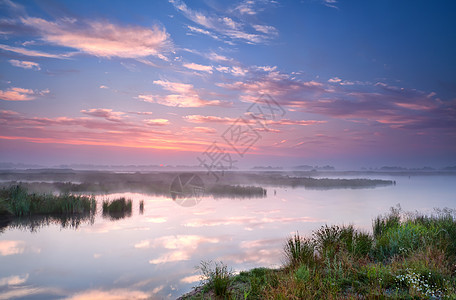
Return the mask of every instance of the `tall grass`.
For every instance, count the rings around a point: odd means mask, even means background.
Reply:
[[[132,210],[132,200],[121,197],[122,198],[111,200],[112,201],[105,200],[107,201],[103,201],[102,206],[103,216],[108,216],[112,219],[119,219],[129,216],[127,217],[131,216]]]
[[[0,213],[13,215],[18,217],[27,216],[38,214],[71,214],[94,213],[96,210],[96,202],[94,197],[68,194],[69,193],[57,195],[29,193],[26,189],[19,185],[0,190]]]
[[[231,282],[231,278],[233,274],[232,270],[228,269],[228,267],[222,262],[214,262],[210,261],[208,262],[202,261],[198,268],[201,273],[201,279],[202,283],[206,285],[208,289],[213,289],[216,296],[228,296],[228,289]]]
[[[288,238],[284,246],[284,253],[287,260],[288,264],[292,266],[296,266],[301,264],[305,264],[310,265],[314,262],[314,257],[315,247],[313,241],[300,236],[297,232],[295,235]]]

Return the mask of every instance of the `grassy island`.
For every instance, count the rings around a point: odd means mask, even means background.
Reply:
[[[285,241],[283,253],[286,262],[281,269],[258,268],[235,274],[223,263],[202,262],[200,268],[202,281],[200,286],[179,299],[456,299],[456,221],[455,212],[451,210],[437,210],[434,215],[404,214],[398,209],[392,209],[389,214],[377,217],[373,222],[373,234],[356,230],[353,226],[324,226],[314,232],[311,237],[303,237],[296,233]]]

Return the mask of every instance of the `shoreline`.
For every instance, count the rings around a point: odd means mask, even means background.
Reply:
[[[404,213],[400,208],[391,208],[390,213],[374,218],[372,234],[357,230],[352,226],[324,226],[313,232],[312,237],[301,237],[298,233],[286,239],[283,253],[286,263],[280,269],[256,268],[236,274],[222,262],[202,262],[200,267],[201,281],[199,285],[177,299],[181,300],[198,299],[310,299],[318,298],[343,299],[389,298],[394,299],[456,299],[456,211],[449,209],[438,210],[432,215]]]

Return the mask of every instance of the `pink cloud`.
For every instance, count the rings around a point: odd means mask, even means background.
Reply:
[[[29,61],[23,61],[12,59],[8,61],[14,66],[26,69],[30,69],[41,70],[40,65],[37,63]]]
[[[220,16],[213,14],[208,14],[189,8],[182,0],[170,0],[174,7],[186,17],[195,23],[209,30],[191,26],[188,27],[193,31],[208,35],[217,40],[235,40],[242,41],[251,44],[264,43],[277,36],[277,29],[272,26],[251,24],[239,19],[234,20],[233,18],[226,16]],[[233,43],[230,41],[225,41],[231,44]]]
[[[84,21],[61,19],[55,22],[48,21],[40,18],[26,17],[20,20],[25,25],[35,29],[39,32],[43,40],[56,45],[77,49],[81,52],[96,56],[103,57],[141,58],[152,55],[157,56],[170,50],[171,44],[169,37],[165,29],[155,26],[148,28],[137,26],[122,26],[113,24],[106,21],[99,22],[95,21]]]
[[[81,110],[81,112],[87,115],[88,115],[96,117],[104,118],[111,121],[115,121],[118,122],[122,120],[122,116],[126,113],[120,112],[115,112],[111,109],[105,109],[99,108],[97,109]]]
[[[207,148],[210,142],[196,136],[192,136],[188,134],[177,133],[170,130],[151,130],[148,126],[153,125],[158,126],[168,124],[164,121],[159,119],[152,120],[149,125],[143,121],[129,121],[121,120],[114,122],[104,117],[110,118],[110,114],[103,114],[104,110],[99,110],[99,117],[91,118],[83,117],[79,118],[61,117],[54,118],[36,117],[29,117],[12,111],[4,110],[0,110],[0,132],[2,132],[0,139],[9,140],[20,140],[37,143],[51,143],[75,145],[97,145],[138,148],[148,148],[160,150],[202,151]]]
[[[213,123],[230,124],[234,123],[237,119],[238,118],[221,117],[213,116],[193,115],[189,115],[184,117],[185,120],[192,123]],[[254,123],[253,121],[252,124]]]
[[[26,101],[33,100],[38,96],[43,96],[49,93],[49,90],[47,89],[40,91],[15,87],[11,87],[6,90],[0,90],[0,98],[1,100],[10,101]]]
[[[170,124],[169,120],[165,119],[147,119],[149,120],[145,120],[145,123],[150,126],[161,126],[168,125]]]
[[[209,72],[207,73],[212,73],[212,66],[200,65],[201,64],[191,63],[187,63],[183,64],[184,67],[190,69],[198,71]]]
[[[6,45],[4,45],[0,44],[0,49],[7,51],[16,53],[27,56],[35,57],[39,57],[54,58],[63,59],[68,57],[72,55],[70,54],[54,54],[42,52],[41,51],[31,50],[23,48],[17,47],[13,47]]]
[[[206,100],[200,97],[200,96],[192,84],[188,84],[166,81],[158,80],[153,83],[162,87],[166,90],[173,93],[165,96],[159,95],[150,95],[144,94],[138,95],[138,98],[148,102],[156,103],[161,104],[166,106],[187,107],[193,107],[214,106],[221,105],[225,104],[218,100]]]

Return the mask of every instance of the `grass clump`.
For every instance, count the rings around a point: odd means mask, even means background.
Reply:
[[[217,262],[213,263],[212,261],[206,262],[202,261],[199,267],[198,267],[201,273],[201,280],[203,284],[207,287],[207,291],[212,288],[216,296],[227,296],[229,287],[232,279],[233,272],[222,262]]]
[[[72,214],[95,213],[96,209],[96,202],[94,197],[69,194],[67,193],[58,195],[29,193],[26,189],[19,185],[17,185],[0,191],[0,214],[8,215],[18,217],[35,215],[56,214]]]
[[[312,240],[301,237],[298,232],[295,235],[288,238],[285,244],[284,248],[284,252],[286,259],[291,266],[297,266],[301,264],[305,264],[310,265],[314,262],[314,256],[315,248],[314,244]]]
[[[113,219],[119,219],[124,218],[128,216],[131,216],[132,208],[132,200],[121,197],[122,198],[111,200],[112,201],[107,200],[103,201],[102,205],[103,215],[104,216],[108,216]]]
[[[391,209],[390,213],[374,219],[372,234],[356,230],[353,226],[323,226],[314,232],[310,238],[301,237],[298,233],[287,238],[283,251],[285,259],[284,267],[277,270],[262,268],[244,272],[232,277],[231,281],[225,277],[228,286],[224,293],[215,293],[213,283],[207,284],[200,294],[185,298],[208,299],[219,296],[223,299],[456,299],[456,215],[454,210],[437,210],[433,215],[406,214],[398,207]]]

